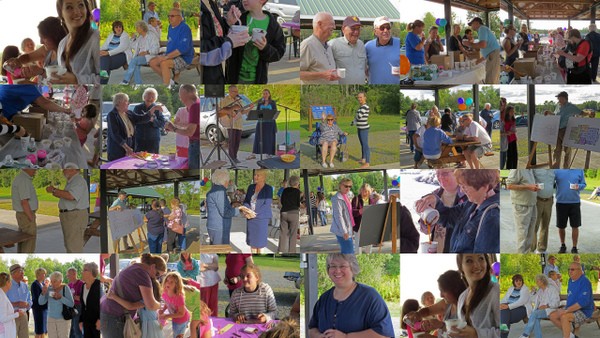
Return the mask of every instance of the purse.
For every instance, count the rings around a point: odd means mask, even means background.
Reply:
[[[177,222],[173,222],[171,226],[170,225],[170,229],[174,232],[178,234],[183,234],[184,230],[184,226]]]
[[[62,313],[63,318],[66,320],[72,320],[73,318],[74,317],[78,315],[78,311],[73,307],[67,307],[69,306],[63,304]],[[62,289],[63,298],[65,295],[65,288],[63,285],[63,291]]]
[[[142,334],[141,325],[139,322],[134,321],[128,311],[125,315],[125,323],[123,331],[123,336],[129,338],[142,338]],[[113,285],[116,289],[118,297],[123,297],[122,290],[120,284],[115,282]]]

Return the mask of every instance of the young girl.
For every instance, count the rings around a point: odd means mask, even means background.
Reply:
[[[185,305],[185,297],[183,283],[181,276],[176,272],[169,272],[166,276],[163,282],[163,292],[162,297],[165,304],[159,311],[159,320],[163,321],[167,319],[172,319],[172,324],[173,338],[183,338],[187,328],[188,323],[190,319],[190,314]],[[168,314],[164,314],[168,310]]]
[[[137,302],[135,303],[125,300],[111,290],[106,297],[113,300],[128,310],[138,310],[138,315],[142,324],[142,338],[164,338],[162,328],[158,320],[158,315],[156,311],[146,309],[143,302]],[[152,278],[153,294],[157,302],[161,302],[161,287],[158,281]]]
[[[447,136],[445,132],[440,129],[441,119],[437,116],[433,116],[429,118],[427,123],[430,127],[424,132],[423,137],[423,156],[427,159],[440,159],[442,149],[441,148],[442,143],[451,144],[452,140]]]
[[[203,311],[207,304],[203,304],[200,298],[200,284],[192,279],[186,278],[182,278],[184,284],[185,300],[185,305],[191,315],[190,326],[191,335],[190,338],[198,338],[198,328],[201,323],[203,326],[207,324],[201,322],[205,320]],[[205,338],[201,333],[200,338]]]
[[[205,303],[200,300],[200,314],[201,318],[199,322],[200,324],[200,338],[212,338],[211,327],[209,316],[211,312],[211,311]]]
[[[95,122],[94,120],[98,115],[96,106],[92,104],[88,104],[83,107],[82,113],[82,117],[78,119],[75,119],[75,125],[76,129],[75,130],[80,142],[82,146],[85,144],[88,135],[93,128],[94,128]]]
[[[170,203],[171,207],[171,212],[169,213],[167,218],[168,236],[167,242],[168,246],[168,251],[171,252],[175,250],[178,233],[173,231],[173,227],[177,224],[181,224],[182,220],[182,210],[180,207],[180,202],[178,198],[173,198]]]
[[[263,11],[263,7],[267,0],[249,0],[244,2],[244,9],[247,10],[239,19],[242,25],[248,25],[248,34],[253,35],[254,29],[261,29],[265,33],[261,38],[255,37],[243,46],[234,48],[232,56],[227,60],[226,75],[227,83],[267,84],[268,78],[268,63],[279,61],[285,53],[285,39],[281,27],[274,16],[268,12]],[[227,23],[231,25],[236,24],[233,17]]]

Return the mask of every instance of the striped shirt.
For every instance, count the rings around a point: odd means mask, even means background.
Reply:
[[[267,315],[267,321],[276,318],[277,307],[273,291],[269,285],[265,283],[260,283],[256,291],[250,292],[245,291],[244,287],[241,287],[233,291],[230,300],[230,317],[235,319],[237,315],[241,314],[245,315],[246,319],[250,318],[254,319],[261,313]]]
[[[16,133],[20,131],[21,127],[17,125],[10,125],[0,124],[0,135],[3,135],[9,133]]]
[[[364,103],[357,111],[355,118],[355,124],[358,129],[367,129],[370,127],[368,123],[368,119],[370,111],[369,105],[365,104]]]

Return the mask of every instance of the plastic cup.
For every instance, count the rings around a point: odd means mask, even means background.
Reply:
[[[54,73],[58,73],[59,69],[59,66],[57,65],[50,65],[45,67],[46,77],[48,78],[52,77],[53,72]]]
[[[63,140],[55,140],[54,142],[53,140],[54,149],[61,149],[64,145],[64,144]]]
[[[248,27],[244,25],[232,25],[230,28],[230,30],[234,33],[248,32]]]
[[[394,75],[399,75],[400,73],[400,67],[398,66],[391,66],[391,74]]]
[[[29,144],[30,138],[29,136],[24,136],[20,138],[21,142],[21,147],[26,153]]]
[[[70,148],[72,141],[73,140],[69,137],[63,137],[63,141],[65,146],[65,148]]]
[[[346,74],[346,69],[344,68],[338,68],[337,71],[337,75],[341,78],[345,78]]]
[[[426,241],[427,242],[422,242],[420,243],[421,253],[437,253],[437,250],[438,242],[434,241],[430,242]]]
[[[258,28],[253,28],[252,33],[252,41],[254,41],[256,42],[260,40],[264,37],[266,36],[266,32],[264,29]]]
[[[538,183],[537,186],[540,190],[543,190],[544,188],[544,183]]]
[[[579,185],[575,183],[571,183],[570,185],[570,189],[573,190],[577,190],[579,189]]]
[[[454,62],[454,69],[457,69],[457,71],[460,67],[460,62]]]
[[[52,141],[48,139],[45,139],[41,141],[42,146],[46,151],[50,149],[52,145]]]
[[[26,156],[27,160],[29,160],[32,164],[36,164],[37,162],[37,156],[34,154],[29,154],[27,155]]]

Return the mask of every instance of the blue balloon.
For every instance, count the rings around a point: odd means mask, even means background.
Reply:
[[[466,104],[467,106],[471,106],[473,103],[473,102],[472,98],[467,98],[466,100]]]
[[[394,180],[393,179],[392,184],[394,187],[398,185],[399,184],[398,180]]]
[[[204,181],[200,181],[200,185],[203,186],[206,184]]]
[[[465,103],[464,98],[460,97],[457,101],[459,105],[462,104],[464,104]]]
[[[447,23],[447,20],[445,18],[442,18],[441,20],[440,18],[439,25],[445,27]]]

